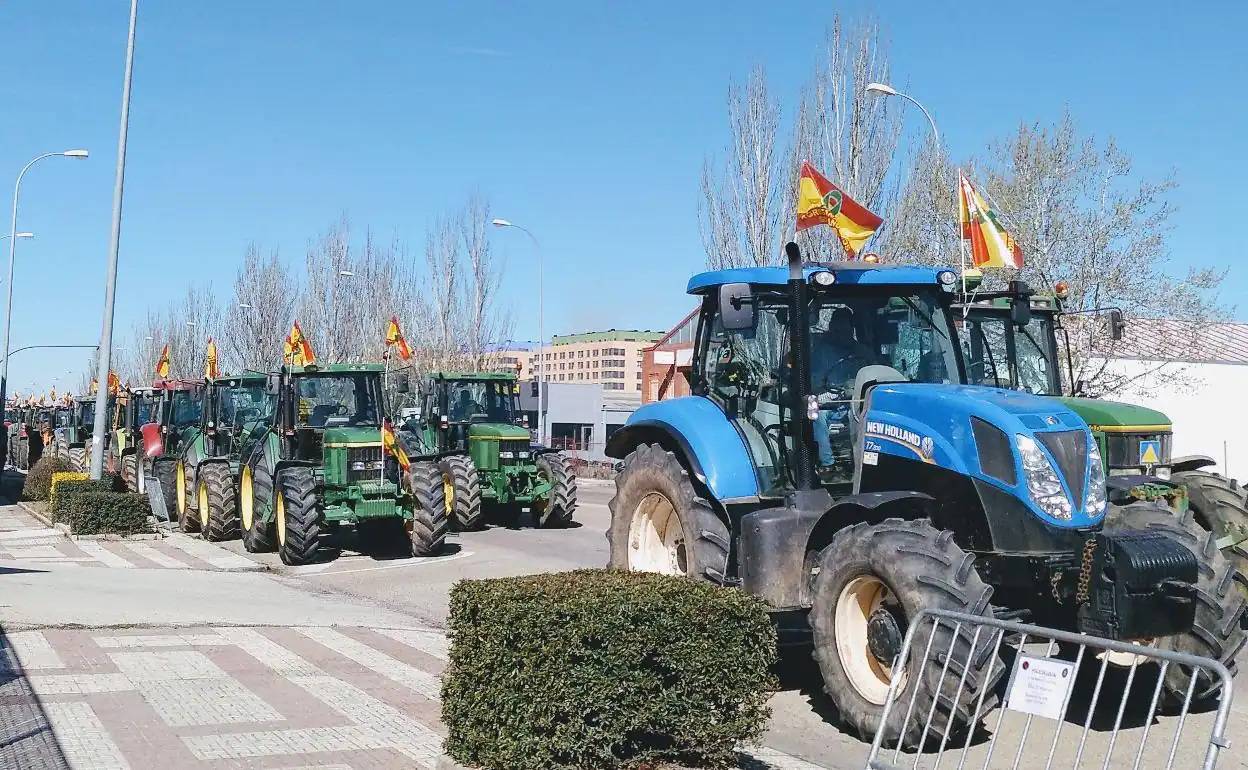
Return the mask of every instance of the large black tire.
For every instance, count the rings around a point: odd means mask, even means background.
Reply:
[[[640,444],[624,461],[624,468],[616,477],[616,493],[610,502],[611,521],[607,532],[610,554],[610,566],[617,569],[683,575],[722,586],[727,581],[730,544],[729,529],[708,501],[698,494],[688,474],[674,454],[657,445]]]
[[[281,469],[277,475],[274,514],[278,543],[278,553],[283,563],[292,566],[306,565],[317,561],[322,555],[322,542],[324,525],[322,501],[317,489],[317,484],[311,468],[297,466]]]
[[[237,495],[241,535],[245,550],[252,553],[265,553],[275,550],[274,534],[271,524],[263,519],[259,512],[271,507],[273,496],[273,481],[268,468],[261,463],[253,465],[244,465],[240,470],[239,486]]]
[[[1236,656],[1245,647],[1246,637],[1241,624],[1248,602],[1236,587],[1240,575],[1216,544],[1216,536],[1196,523],[1190,510],[1180,516],[1160,503],[1141,502],[1122,506],[1112,506],[1103,527],[1107,531],[1140,530],[1164,533],[1194,553],[1198,564],[1194,626],[1189,632],[1160,639],[1156,644],[1160,648],[1202,656],[1220,661],[1233,675],[1237,670]],[[1191,680],[1192,670],[1175,664],[1168,668],[1163,688],[1169,704],[1182,704]],[[1192,706],[1207,706],[1219,696],[1220,680],[1202,674],[1192,695]]]
[[[1170,480],[1186,488],[1190,507],[1198,524],[1220,537],[1243,538],[1248,532],[1248,490],[1238,484],[1235,480],[1213,473],[1198,470],[1175,473]],[[1244,592],[1248,595],[1248,541],[1241,541],[1222,551],[1237,569]]]
[[[177,508],[176,471],[176,462],[170,461],[153,462],[154,474],[159,480],[161,491],[166,505],[166,509],[170,516],[171,522],[176,522],[181,526]]]
[[[552,489],[539,518],[539,526],[549,528],[560,528],[570,526],[577,504],[577,482],[569,461],[562,453],[548,453],[538,456],[536,463],[539,472],[552,484]]]
[[[194,495],[193,485],[191,481],[192,473],[185,459],[180,459],[174,463],[174,497],[179,527],[184,533],[197,533],[201,529],[198,514],[191,502]]]
[[[824,688],[848,727],[864,740],[871,740],[880,727],[893,663],[909,623],[923,609],[949,610],[991,618],[991,589],[974,569],[974,557],[954,543],[952,532],[937,530],[929,522],[889,519],[874,525],[860,523],[841,530],[818,556],[809,620],[813,633],[814,657],[822,673]],[[954,641],[952,625],[944,622],[936,626],[927,618],[913,637],[907,680],[899,691],[883,735],[886,745],[918,746],[928,712],[936,701],[929,735],[941,736],[952,719],[950,735],[966,735],[979,708],[979,718],[997,706],[996,684],[1006,668],[994,655],[991,629],[974,640],[974,631],[963,626]],[[875,652],[867,641],[866,620],[891,624]],[[917,687],[914,714],[901,736],[902,724]],[[967,660],[970,664],[960,694],[954,700]],[[953,643],[953,652],[945,672],[945,656]],[[922,659],[932,634],[931,654]]]
[[[87,457],[85,447],[71,447],[68,451],[68,456],[71,467],[75,472],[83,473],[87,471]]]
[[[213,542],[228,540],[238,536],[239,526],[235,493],[233,481],[228,464],[221,462],[209,462],[201,465],[196,478],[196,510],[199,517],[200,529],[203,539]]]
[[[484,516],[482,508],[480,475],[472,459],[465,455],[453,455],[441,459],[438,464],[438,469],[453,488],[450,513],[450,524],[459,531],[467,531],[479,529],[484,525]]]
[[[138,492],[137,475],[137,458],[134,452],[123,456],[121,462],[121,475],[127,491],[133,493]]]
[[[449,528],[448,503],[453,503],[448,497],[448,488],[443,469],[437,464],[430,462],[413,462],[405,475],[408,490],[414,501],[413,516],[411,531],[411,554],[416,557],[435,556],[443,550],[446,536]]]

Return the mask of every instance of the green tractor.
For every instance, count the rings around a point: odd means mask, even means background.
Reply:
[[[128,492],[145,493],[143,475],[139,472],[142,447],[141,427],[156,420],[160,396],[158,390],[149,386],[125,390],[116,400],[114,412],[113,428],[108,457],[108,467],[111,472],[120,474]]]
[[[203,382],[199,380],[163,381],[156,386],[159,395],[152,421],[139,426],[143,444],[141,471],[144,477],[143,488],[151,497],[154,493],[151,488],[153,480],[159,492],[159,503],[163,503],[163,516],[173,523],[175,515],[180,529],[187,532],[196,531],[195,524],[177,510],[177,466],[184,447],[196,440],[200,432]]]
[[[568,459],[561,453],[533,445],[526,417],[520,415],[517,404],[518,382],[514,374],[482,372],[474,373],[436,372],[429,375],[420,389],[420,418],[406,421],[402,431],[405,443],[419,453],[436,456],[442,477],[453,489],[450,508],[452,525],[461,530],[475,530],[484,525],[485,506],[493,506],[514,522],[525,508],[530,509],[539,526],[552,528],[569,526],[577,505],[577,482]]]
[[[43,435],[40,428],[42,424],[47,423],[54,419],[52,415],[55,407],[27,405],[12,409],[6,416],[8,436],[8,460],[16,470],[27,471],[39,460],[43,452]]]
[[[449,493],[435,463],[417,457],[403,469],[383,445],[389,426],[382,396],[382,366],[371,364],[337,364],[322,366],[288,367],[267,376],[266,387],[271,413],[241,440],[241,464],[237,496],[243,546],[252,553],[277,549],[284,564],[301,565],[335,555],[331,546],[340,527],[353,526],[361,538],[392,545],[399,536],[407,538],[412,556],[434,556],[442,550],[446,534]]]
[[[1248,493],[1235,480],[1204,470],[1216,462],[1208,456],[1172,457],[1172,423],[1166,415],[1155,409],[1082,396],[1082,383],[1075,382],[1068,344],[1063,365],[1057,335],[1066,335],[1061,323],[1063,312],[1060,297],[1035,296],[1024,283],[1015,280],[1005,292],[976,292],[974,302],[964,304],[956,311],[963,315],[963,344],[969,382],[1057,397],[1089,424],[1104,460],[1110,502],[1119,507],[1143,501],[1165,504],[1184,516],[1190,510],[1197,524],[1218,536],[1217,544],[1236,565],[1241,575],[1248,575]],[[1110,335],[1120,340],[1125,326],[1120,310],[1109,310]],[[1073,394],[1063,389],[1061,370],[1065,366]]]
[[[241,446],[247,435],[268,419],[268,400],[265,389],[266,377],[261,372],[232,377],[226,376],[206,380],[202,392],[201,419],[199,429],[182,447],[175,471],[176,505],[180,521],[209,541],[223,541],[238,536],[238,521],[235,488],[240,462]]]
[[[75,397],[72,405],[63,415],[60,426],[55,429],[52,454],[61,457],[69,462],[75,472],[86,472],[89,464],[88,448],[93,432],[96,401],[96,397],[92,395]]]

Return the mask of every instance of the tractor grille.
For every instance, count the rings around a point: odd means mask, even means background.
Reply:
[[[1074,497],[1074,503],[1076,510],[1082,509],[1083,503],[1088,449],[1086,432],[1079,430],[1071,431],[1043,432],[1035,434],[1037,439],[1046,447],[1056,460],[1059,472],[1064,478]]]
[[[377,480],[380,476],[381,470],[378,464],[382,461],[382,446],[351,447],[347,449],[347,476],[348,482],[355,482],[363,480]],[[363,469],[359,468],[359,463],[363,463]]]
[[[1109,468],[1141,468],[1141,442],[1146,441],[1160,441],[1160,465],[1168,465],[1171,458],[1171,433],[1107,433],[1106,438],[1107,457],[1106,461]]]

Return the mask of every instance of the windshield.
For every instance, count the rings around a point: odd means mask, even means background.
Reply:
[[[296,380],[297,409],[296,418],[298,426],[318,428],[344,426],[380,426],[378,414],[378,375],[373,373],[350,374],[301,375]]]
[[[143,425],[154,421],[154,408],[157,400],[154,397],[147,396],[143,397],[136,397],[135,406],[135,425]]]
[[[80,424],[85,426],[94,424],[95,406],[95,401],[88,401],[80,403]]]
[[[1053,318],[1051,313],[1033,311],[1031,320],[1024,328],[1011,323],[1008,310],[972,307],[966,318],[961,341],[967,366],[968,383],[1019,390],[1042,395],[1061,395],[1057,368],[1051,359],[1052,351]]]
[[[268,417],[269,412],[268,407],[269,403],[263,382],[223,389],[217,398],[215,420],[219,426],[237,426]]]
[[[449,383],[448,401],[449,420],[463,422],[471,421],[509,423],[514,422],[514,383],[507,381],[458,381]]]
[[[183,427],[198,426],[202,412],[202,407],[200,399],[197,394],[191,391],[174,391],[172,398],[172,404],[171,423],[176,427]]]

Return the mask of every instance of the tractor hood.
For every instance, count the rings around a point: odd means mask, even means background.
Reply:
[[[530,440],[530,431],[524,427],[501,423],[477,423],[470,426],[469,433],[470,437],[476,439],[511,440]]]
[[[335,427],[325,429],[323,441],[323,445],[338,445],[381,444],[381,439],[380,427]]]
[[[1164,413],[1145,407],[1117,402],[1077,397],[1062,397],[1061,401],[1080,416],[1093,430],[1106,427],[1115,427],[1126,428],[1137,427],[1160,431],[1170,431],[1170,420]]]

